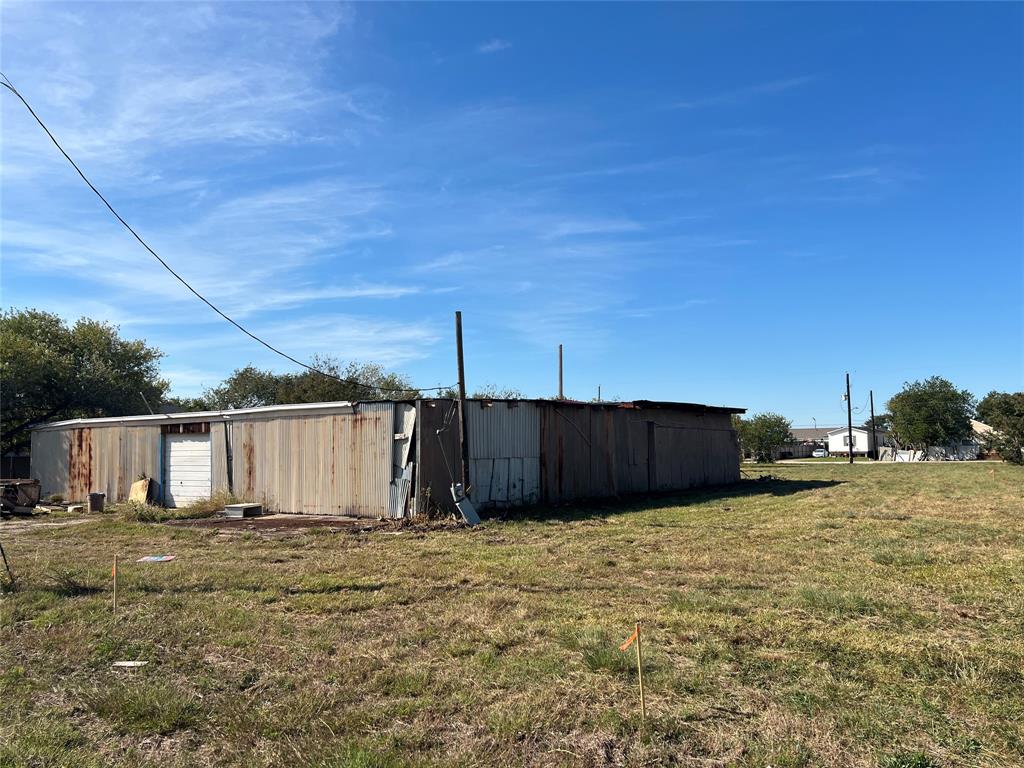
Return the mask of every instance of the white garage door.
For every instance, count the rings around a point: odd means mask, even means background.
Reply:
[[[165,502],[168,507],[180,507],[195,501],[207,499],[211,496],[212,480],[211,442],[209,434],[166,434],[165,439],[165,475],[166,481]]]

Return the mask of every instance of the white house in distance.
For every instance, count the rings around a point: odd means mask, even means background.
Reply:
[[[848,427],[841,427],[828,431],[827,436],[827,445],[830,455],[846,455],[850,452]],[[869,430],[864,427],[855,426],[852,430],[853,444],[853,455],[867,455],[871,448]],[[879,450],[884,446],[889,445],[886,432],[882,430],[875,430],[875,436],[876,442],[874,447]]]

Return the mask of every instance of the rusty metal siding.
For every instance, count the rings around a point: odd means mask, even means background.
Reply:
[[[69,500],[80,501],[87,499],[89,493],[92,489],[92,459],[93,461],[91,428],[78,428],[70,431],[68,496]]]
[[[476,506],[483,508],[530,505],[540,501],[540,418],[537,404],[523,401],[490,401],[469,400],[466,405],[467,434],[469,453],[470,496]]]
[[[128,499],[131,484],[142,475],[159,480],[159,454],[160,436],[159,427],[131,427],[109,426],[105,427],[34,431],[32,438],[32,472],[40,478],[44,495],[60,493],[70,500],[83,502],[91,491],[103,492],[110,502]]]
[[[144,475],[159,481],[160,463],[159,455],[160,445],[160,429],[154,426],[127,427],[119,426],[90,428],[91,452],[89,491],[103,492],[109,501],[122,501],[128,499],[132,483]],[[84,481],[84,471],[80,474]]]
[[[457,401],[448,399],[417,400],[415,438],[417,464],[415,474],[417,510],[421,512],[439,511],[453,514],[457,512],[450,491],[450,486],[459,480],[461,472],[461,461]]]
[[[40,482],[42,497],[58,494],[69,498],[70,464],[70,433],[63,430],[55,431],[32,431],[31,439],[30,476]]]
[[[738,445],[728,414],[668,408],[624,408],[552,402],[541,404],[541,497],[545,502],[556,503],[587,498],[613,497],[633,493],[680,490],[698,486],[734,482],[739,479]]]
[[[371,517],[388,516],[389,492],[393,474],[394,430],[394,403],[359,403],[354,413],[274,417],[238,420],[233,423],[231,433],[235,493],[245,500],[262,502],[268,510],[288,513],[341,514]]]

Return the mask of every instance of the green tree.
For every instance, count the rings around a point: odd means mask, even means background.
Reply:
[[[140,340],[123,340],[116,325],[82,318],[70,326],[55,314],[31,309],[5,311],[0,316],[0,410],[2,414],[2,451],[28,444],[31,426],[38,423],[69,418],[131,415],[148,413],[147,403],[156,409],[168,389],[168,383],[160,378],[158,364],[163,353]]]
[[[887,402],[887,407],[891,415],[892,432],[898,443],[904,447],[927,451],[932,446],[944,446],[970,436],[972,432],[970,421],[975,409],[975,400],[969,391],[956,389],[952,383],[941,377],[935,376],[922,381],[905,383],[904,388]]]
[[[892,416],[886,413],[881,413],[874,416],[874,426],[876,431],[887,431],[891,428]],[[863,427],[870,430],[872,425],[872,419],[868,418],[863,423]]]
[[[1015,464],[1024,464],[1024,392],[1006,393],[991,391],[978,403],[977,412],[978,419],[992,428],[993,432],[986,437],[986,447],[996,452],[1005,461]]]
[[[523,396],[521,392],[515,388],[505,387],[500,387],[494,384],[485,384],[474,391],[471,397],[478,399],[508,400],[521,399]]]
[[[380,365],[350,363],[343,365],[331,357],[317,356],[312,359],[311,366],[330,375],[307,370],[297,373],[280,374],[250,366],[239,369],[218,386],[206,390],[202,398],[210,409],[228,409],[257,407],[277,404],[398,399],[414,399],[420,395],[403,375],[385,371]]]
[[[208,408],[217,410],[228,409],[248,408],[278,404],[278,392],[281,376],[272,372],[260,370],[251,365],[236,370],[236,371],[218,386],[206,390],[201,398]]]
[[[738,434],[742,450],[751,452],[756,462],[769,463],[773,461],[778,451],[791,437],[791,422],[779,414],[765,412],[745,419],[735,416],[733,422]]]
[[[522,399],[524,396],[520,390],[513,388],[505,388],[492,384],[486,384],[469,393],[466,397],[474,399],[492,399],[496,400],[509,399]],[[455,387],[448,387],[438,391],[436,397],[440,399],[458,399],[458,389]]]

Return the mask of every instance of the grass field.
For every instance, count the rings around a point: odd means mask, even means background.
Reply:
[[[648,765],[913,768],[1024,765],[1024,470],[996,464],[936,463],[886,466],[804,465],[744,468],[749,475],[770,472],[779,479],[627,505],[567,509],[468,528],[408,529],[400,534],[312,530],[274,537],[105,519],[64,527],[0,532],[22,588],[0,599],[0,765],[134,766]],[[644,624],[649,726],[640,728],[633,655],[617,650],[638,617]],[[118,622],[110,621],[110,563],[115,551],[124,560]],[[135,565],[140,555],[176,553],[171,564]],[[148,660],[139,672],[114,671],[112,660]]]

